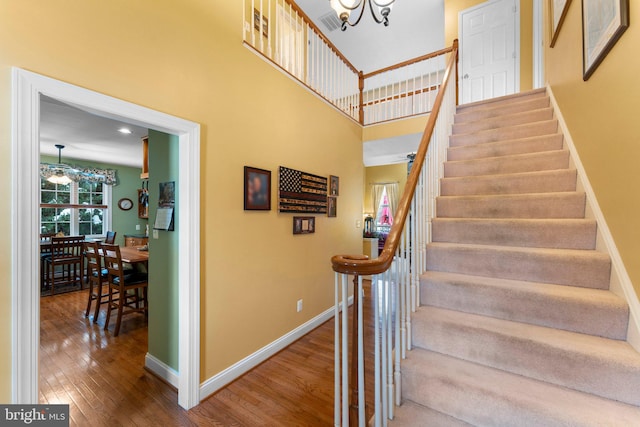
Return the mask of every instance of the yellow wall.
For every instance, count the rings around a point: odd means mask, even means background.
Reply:
[[[362,138],[363,142],[389,138],[404,135],[420,133],[424,133],[424,132],[429,115],[427,115],[389,122],[363,127],[362,134]]]
[[[0,193],[5,201],[10,199],[10,66],[16,66],[202,124],[201,236],[202,348],[201,377],[205,380],[329,308],[333,304],[331,254],[362,252],[361,229],[355,228],[355,221],[361,219],[363,178],[361,128],[306,91],[242,46],[241,29],[242,3],[201,0],[109,0],[0,0]],[[317,216],[315,235],[292,236],[292,215],[277,213],[277,167],[281,165],[325,176],[339,175],[341,184],[337,218]],[[271,212],[247,212],[243,211],[243,165],[273,170]],[[10,240],[4,238],[0,245],[0,323],[10,325]],[[10,402],[10,327],[0,328],[0,402]],[[8,219],[11,206],[5,202],[0,208],[0,215]],[[1,221],[0,230],[4,236],[10,235],[10,223]],[[304,298],[304,311],[296,313],[296,300]]]
[[[533,4],[533,0],[520,0],[520,90],[524,91],[532,89],[533,85],[532,33]],[[461,11],[485,2],[487,0],[444,0],[445,29],[445,44],[450,45],[452,41],[458,37],[458,13]]]
[[[554,48],[549,48],[550,32],[546,17],[545,46],[545,76],[556,97],[598,201],[637,293],[640,294],[640,204],[638,189],[640,181],[640,121],[637,116],[640,111],[640,86],[637,82],[640,71],[640,58],[637,53],[640,45],[640,9],[635,2],[631,2],[630,15],[630,26],[587,82],[582,80],[582,31],[580,2],[573,1],[571,5]]]
[[[407,163],[399,163],[390,165],[367,167],[365,169],[364,196],[363,211],[364,213],[373,214],[374,210],[371,192],[371,185],[376,183],[389,182],[399,182],[399,197],[403,193],[407,177]]]

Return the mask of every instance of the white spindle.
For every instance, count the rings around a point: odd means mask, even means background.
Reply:
[[[334,298],[335,303],[334,306],[334,426],[336,427],[340,426],[341,405],[340,402],[341,393],[340,374],[341,370],[338,368],[341,366],[340,351],[340,316],[339,318],[340,311],[340,284],[341,274],[336,272],[335,275]]]
[[[357,291],[358,299],[358,339],[358,401],[358,417],[360,426],[365,424],[365,388],[364,353],[364,332],[363,327],[364,323],[363,318],[363,281],[362,276],[358,276],[357,290],[354,287],[354,295]]]
[[[348,356],[349,353],[348,348],[348,276],[343,274],[342,277],[342,424],[346,427],[349,425],[349,376],[348,367],[349,369]]]

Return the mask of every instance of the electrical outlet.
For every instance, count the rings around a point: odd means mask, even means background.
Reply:
[[[301,312],[303,308],[303,300],[301,299],[297,301],[297,312]]]

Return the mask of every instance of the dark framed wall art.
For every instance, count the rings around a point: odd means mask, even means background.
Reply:
[[[244,166],[244,210],[271,210],[271,171],[247,166]]]
[[[629,0],[582,0],[583,55],[583,81],[588,80],[606,56],[629,26]]]
[[[556,41],[570,5],[571,0],[549,0],[549,14],[551,21],[551,38],[550,47],[554,47]]]

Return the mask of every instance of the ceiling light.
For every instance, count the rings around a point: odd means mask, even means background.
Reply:
[[[376,23],[383,23],[385,27],[389,25],[389,21],[388,16],[395,0],[330,0],[331,7],[333,8],[342,22],[341,27],[342,31],[346,31],[347,25],[356,26],[362,18],[367,4],[368,4],[371,11],[372,16]],[[358,17],[354,23],[348,22],[352,12],[358,9],[360,9]]]
[[[123,134],[127,134],[127,135],[132,133],[133,132],[129,129],[124,127],[119,129],[119,132]]]
[[[58,164],[54,165],[53,166],[50,172],[50,176],[47,177],[47,181],[56,184],[62,185],[66,185],[70,183],[73,179],[72,178],[78,173],[69,166],[61,163],[61,151],[64,147],[63,145],[57,144],[54,146],[58,149],[59,155]]]

